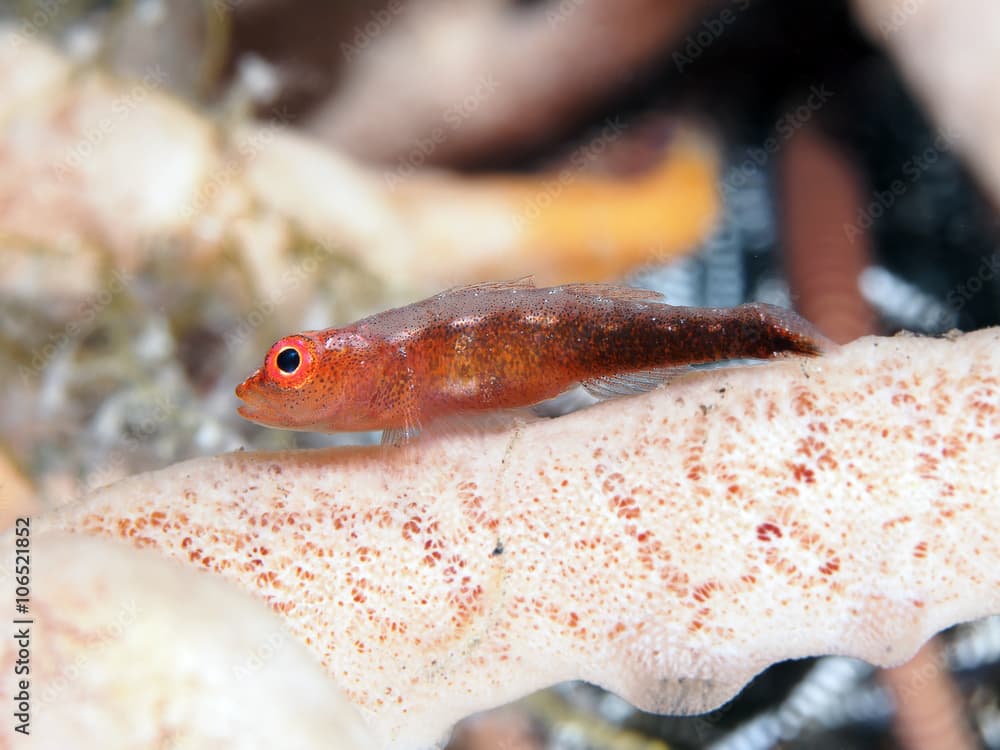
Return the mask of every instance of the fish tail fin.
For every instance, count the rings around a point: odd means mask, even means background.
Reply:
[[[782,354],[790,354],[808,356],[818,356],[835,350],[837,345],[820,332],[813,324],[792,310],[765,303],[754,302],[738,306],[732,311],[737,323],[736,329],[740,340],[735,343],[738,356],[746,357],[767,358]]]

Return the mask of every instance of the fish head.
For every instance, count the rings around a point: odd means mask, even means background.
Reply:
[[[236,395],[244,402],[238,409],[239,414],[250,421],[269,426],[295,430],[333,431],[363,429],[356,426],[349,417],[357,411],[351,407],[356,401],[356,378],[349,368],[351,361],[357,359],[358,351],[349,342],[325,332],[311,331],[284,337],[275,342],[266,354],[263,365],[236,387]]]

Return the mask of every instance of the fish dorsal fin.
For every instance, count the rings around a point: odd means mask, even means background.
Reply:
[[[533,278],[534,277],[529,275],[515,280],[497,281],[486,281],[452,287],[440,293],[436,296],[450,295],[456,292],[480,291],[487,292],[536,289]]]
[[[664,299],[660,292],[612,283],[575,283],[554,288],[572,294],[593,297],[603,297],[609,299],[627,301],[656,301]]]
[[[606,376],[583,381],[581,385],[594,397],[602,400],[651,391],[658,387],[692,371],[692,367],[685,365],[671,367],[645,370]]]

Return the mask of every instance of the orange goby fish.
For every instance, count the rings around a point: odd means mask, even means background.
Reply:
[[[344,327],[300,333],[280,339],[269,349],[263,365],[235,389],[243,403],[238,413],[256,423],[293,430],[340,431],[384,430],[383,442],[400,442],[428,423],[444,416],[529,406],[556,396],[580,383],[599,398],[648,390],[668,379],[680,366],[731,359],[763,359],[784,353],[816,356],[833,345],[808,322],[789,310],[757,302],[732,308],[693,308],[662,304],[656,292],[606,284],[578,284],[538,289],[528,279],[515,282],[484,283],[452,289],[411,305],[375,314]]]

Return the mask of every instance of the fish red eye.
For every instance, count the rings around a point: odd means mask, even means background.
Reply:
[[[265,362],[265,374],[270,381],[282,386],[299,387],[310,379],[312,372],[312,364],[314,360],[314,345],[309,339],[303,336],[297,335],[284,338],[277,342],[270,350]]]

